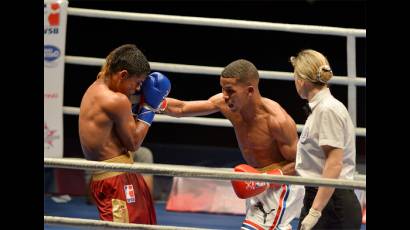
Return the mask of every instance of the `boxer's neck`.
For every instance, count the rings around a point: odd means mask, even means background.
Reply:
[[[263,105],[262,98],[259,92],[257,91],[255,91],[250,99],[247,104],[243,106],[243,107],[240,111],[241,117],[242,117],[244,121],[251,121],[255,119],[258,113],[259,114],[263,109]]]

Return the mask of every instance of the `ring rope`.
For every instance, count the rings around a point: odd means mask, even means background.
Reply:
[[[354,180],[361,181],[365,181],[366,179],[366,174],[360,174],[356,171],[354,176]],[[85,160],[84,158],[74,157],[68,157],[63,159],[73,159],[82,161],[86,161]],[[215,169],[226,171],[231,171],[234,169],[230,168],[226,168],[220,167],[221,168],[217,168]],[[134,162],[134,164],[138,164],[138,162]],[[158,163],[152,163],[153,165]],[[206,167],[204,168],[208,168],[210,167]],[[210,169],[214,169],[216,168],[212,168]],[[187,166],[190,167],[192,166]],[[184,166],[183,164],[182,166]],[[198,167],[200,167],[199,165]],[[202,166],[201,168],[203,168]]]
[[[73,169],[94,170],[105,170],[127,172],[137,172],[146,174],[150,174],[166,176],[193,177],[227,180],[235,179],[236,180],[276,182],[287,184],[293,184],[317,186],[323,186],[348,189],[357,189],[366,190],[366,182],[353,180],[321,178],[311,178],[296,176],[284,176],[250,173],[232,172],[217,168],[179,165],[161,164],[137,163],[132,164],[116,163],[92,161],[87,160],[52,158],[44,158],[44,167],[53,167]]]
[[[355,174],[354,179],[357,180],[362,181],[366,181],[366,175],[364,174],[357,174],[359,173]]]
[[[176,123],[189,124],[202,125],[206,126],[229,127],[233,127],[231,123],[228,119],[218,118],[193,117],[182,117],[178,118],[165,115],[157,114],[154,118],[154,122]],[[63,108],[63,112],[64,114],[73,115],[78,115],[80,110],[79,107],[74,107],[64,106]],[[358,136],[366,136],[366,128],[355,128],[357,137]],[[300,133],[303,129],[304,125],[298,124],[297,125],[297,131]]]
[[[366,30],[364,29],[345,28],[325,26],[302,25],[298,24],[276,23],[245,20],[240,20],[216,18],[169,15],[144,13],[113,11],[68,7],[68,15],[77,16],[98,18],[127,20],[136,21],[142,21],[179,24],[203,26],[209,26],[231,28],[249,29],[258,30],[271,30],[298,33],[317,34],[328,35],[345,36],[366,37]]]
[[[135,229],[158,230],[208,230],[210,229],[200,228],[183,227],[171,226],[150,225],[142,224],[120,223],[116,222],[96,220],[89,219],[73,218],[64,217],[50,216],[44,216],[44,224],[54,225],[58,226],[79,227],[87,227],[87,229]]]
[[[215,75],[219,76],[223,69],[223,67],[200,66],[196,65],[192,65],[169,63],[153,62],[149,62],[152,69],[160,71],[180,73],[198,74],[207,75]],[[82,65],[99,66],[104,65],[105,59],[101,58],[78,56],[65,55],[65,63],[71,64]],[[277,80],[281,80],[294,81],[294,76],[292,72],[271,71],[263,70],[258,70],[261,79]],[[366,78],[362,77],[350,78],[346,76],[333,76],[329,82],[330,84],[346,85],[353,84],[359,86],[366,86]]]

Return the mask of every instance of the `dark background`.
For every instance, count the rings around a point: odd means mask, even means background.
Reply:
[[[254,63],[259,70],[267,70],[292,72],[292,67],[288,61],[289,57],[306,48],[318,50],[327,56],[336,76],[347,76],[346,37],[241,29],[237,29],[119,20],[68,16],[67,24],[66,55],[104,58],[113,49],[125,43],[134,43],[143,51],[149,61],[159,62],[224,67],[232,61],[241,58],[247,59]],[[366,1],[205,1],[89,1],[71,0],[68,7],[73,7],[119,11],[222,18],[310,25],[317,25],[366,29]],[[154,152],[154,160],[158,163],[190,164],[212,166],[231,166],[243,160],[238,149],[234,132],[231,128],[163,123],[153,123],[143,145],[150,147]],[[206,99],[220,91],[219,76],[183,74],[163,72],[171,79],[172,85],[171,97],[186,100]],[[303,124],[306,118],[302,109],[304,102],[296,93],[293,81],[262,80],[260,82],[261,94],[280,103],[298,124]],[[79,107],[82,95],[95,79],[100,67],[65,64],[64,106]],[[78,116],[64,115],[64,157],[82,157],[81,149],[78,137]],[[366,38],[356,38],[357,76],[366,77]],[[366,87],[357,87],[357,127],[366,127]],[[365,165],[366,147],[366,137],[357,137],[357,163]],[[347,106],[347,86],[341,85],[330,86],[333,95]],[[208,117],[222,118],[221,114],[215,114]]]

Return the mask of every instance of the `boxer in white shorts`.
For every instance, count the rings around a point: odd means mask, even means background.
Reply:
[[[172,98],[166,98],[167,106],[164,111],[165,114],[176,117],[191,116],[201,116],[220,112],[232,123],[242,155],[248,165],[242,165],[235,167],[235,171],[245,172],[249,171],[258,172],[255,168],[261,168],[263,172],[288,175],[296,175],[295,167],[296,149],[298,138],[295,122],[277,102],[261,96],[258,86],[259,82],[259,74],[257,68],[250,62],[240,58],[226,66],[222,72],[220,78],[221,93],[216,94],[207,100],[183,101]],[[251,200],[260,200],[263,205],[264,210],[275,210],[266,215],[265,224],[263,212],[258,209],[254,209],[254,205],[248,205],[247,217],[245,221],[255,223],[255,227],[242,227],[246,229],[270,229],[277,215],[276,226],[271,229],[283,229],[282,226],[290,227],[289,223],[301,211],[304,187],[286,186],[286,192],[267,189],[272,186],[265,183],[249,183],[241,181],[232,181],[233,187],[237,195],[242,199],[255,197]],[[192,88],[201,86],[193,84]],[[279,199],[283,194],[283,200]]]
[[[304,192],[305,194],[304,186],[298,185],[288,185],[270,184],[261,182],[262,185],[266,186],[266,190],[259,194],[251,197],[246,200],[246,217],[242,225],[241,229],[246,230],[257,230],[268,229],[289,230],[293,228],[290,223],[295,217],[299,217],[303,204]],[[262,173],[275,174],[281,173],[279,167],[268,167],[270,166],[264,168],[255,170],[255,173],[260,172]],[[241,168],[251,167],[247,165],[236,166],[236,169]],[[240,172],[244,170],[236,170]],[[247,169],[249,170],[254,171],[251,169]]]

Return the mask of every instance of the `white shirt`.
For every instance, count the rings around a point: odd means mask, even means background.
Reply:
[[[307,119],[297,145],[296,165],[295,167],[298,175],[308,177],[321,177],[325,163],[326,157],[324,152],[320,146],[327,145],[334,147],[343,149],[344,154],[343,159],[343,166],[339,179],[353,179],[356,165],[355,128],[348,112],[345,106],[331,95],[329,88],[325,87],[314,96],[309,103],[312,112]]]

